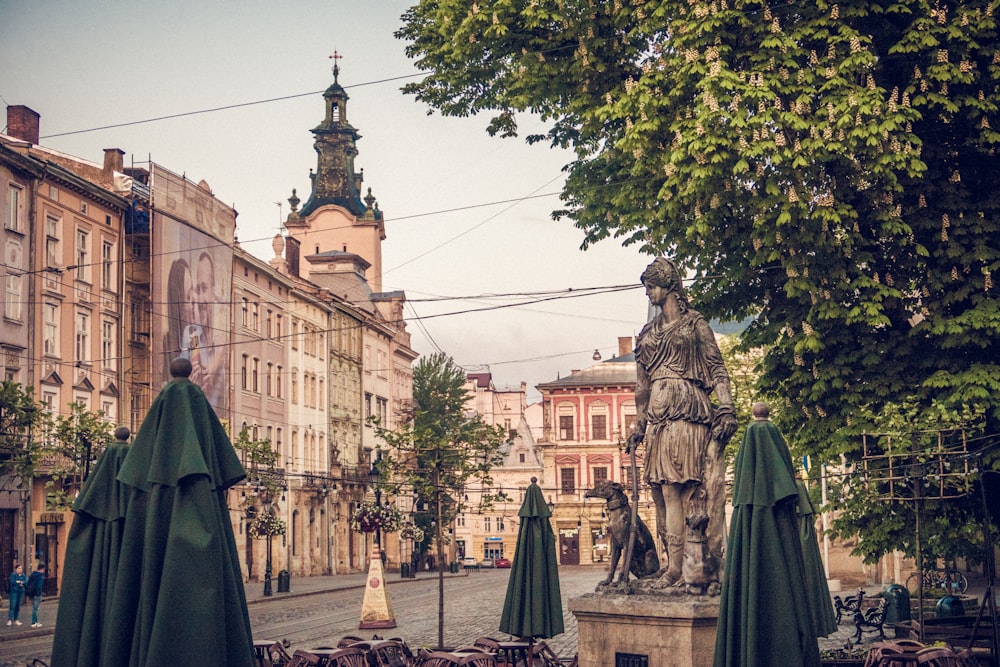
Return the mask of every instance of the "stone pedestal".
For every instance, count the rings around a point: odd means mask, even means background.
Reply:
[[[568,608],[577,617],[579,667],[615,667],[617,654],[645,656],[648,667],[712,667],[719,608],[719,597],[671,595],[633,595],[594,593],[568,600]],[[641,658],[623,663],[641,665]]]

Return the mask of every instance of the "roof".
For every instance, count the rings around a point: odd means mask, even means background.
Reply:
[[[637,376],[634,354],[630,354],[608,360],[551,382],[541,383],[535,388],[581,387],[586,386],[617,386],[631,384],[635,384]]]

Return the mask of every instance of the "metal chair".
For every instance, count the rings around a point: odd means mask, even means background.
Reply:
[[[483,648],[492,653],[496,653],[500,648],[499,641],[493,638],[484,636],[478,638],[473,642],[473,646]]]
[[[296,650],[293,654],[289,663],[288,662],[288,667],[318,667],[322,664],[319,656],[303,650]]]
[[[279,641],[272,644],[266,648],[266,658],[273,667],[282,667],[287,665],[291,662],[292,658],[287,652],[283,643]]]
[[[324,667],[369,667],[368,660],[365,652],[360,648],[346,647],[338,650],[330,654],[326,659],[324,663]]]
[[[350,636],[345,636],[338,641],[337,646],[339,648],[346,648],[357,642],[364,641],[362,637]]]
[[[973,657],[969,660],[967,657],[959,656],[956,652],[949,648],[941,647],[928,647],[917,651],[916,656],[918,665],[925,665],[933,667],[974,667],[980,663]]]
[[[367,650],[368,659],[371,667],[407,667],[412,661],[407,649],[402,642],[394,640],[384,640],[373,644]]]

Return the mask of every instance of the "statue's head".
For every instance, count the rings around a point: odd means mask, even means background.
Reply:
[[[683,295],[683,287],[680,274],[673,262],[664,257],[658,257],[645,269],[641,276],[641,281],[643,285],[651,285],[660,287],[680,295]]]

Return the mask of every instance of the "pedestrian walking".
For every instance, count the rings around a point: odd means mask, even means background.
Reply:
[[[42,599],[42,593],[45,577],[46,565],[42,563],[38,563],[36,570],[28,576],[25,588],[25,594],[32,602],[31,627],[41,627],[42,625],[38,620],[38,612]]]
[[[23,566],[17,565],[9,577],[10,591],[8,617],[7,625],[23,625],[19,620],[20,607],[24,597],[25,588],[27,579],[23,571]]]

